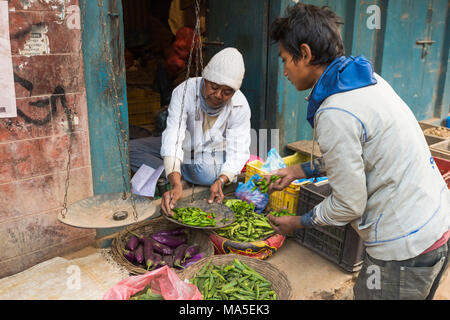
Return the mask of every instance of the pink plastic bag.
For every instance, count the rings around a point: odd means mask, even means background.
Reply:
[[[167,266],[163,267],[139,276],[132,276],[121,281],[104,295],[103,300],[127,300],[136,293],[143,290],[148,284],[154,294],[161,294],[164,300],[202,300],[202,295],[196,286],[185,282],[180,279],[173,269],[172,269]]]
[[[249,159],[246,163],[246,164],[253,161],[258,160],[262,162],[264,161],[263,159],[255,155],[251,154]],[[245,173],[246,171],[246,165],[244,165],[243,170],[242,168],[241,173]]]

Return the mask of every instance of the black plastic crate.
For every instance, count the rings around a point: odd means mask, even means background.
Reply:
[[[361,269],[365,253],[364,243],[349,223],[345,226],[333,226],[317,227],[297,230],[293,235],[293,239],[306,247],[311,249],[327,259],[335,263],[348,272],[355,272]],[[308,185],[301,188],[298,197],[297,215],[302,215],[306,213],[326,198],[331,193],[331,189],[328,183],[322,183],[317,185],[313,184]]]

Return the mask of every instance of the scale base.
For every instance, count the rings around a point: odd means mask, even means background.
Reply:
[[[96,229],[101,229],[121,227],[133,224],[160,214],[156,212],[156,207],[152,200],[146,197],[134,194],[126,193],[127,199],[123,199],[123,192],[111,193],[96,195],[79,201],[73,204],[68,207],[64,218],[60,212],[58,215],[58,220],[63,223],[77,228]],[[137,221],[134,216],[134,211],[132,203],[133,198],[137,214]]]

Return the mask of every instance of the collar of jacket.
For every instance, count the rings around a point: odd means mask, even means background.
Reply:
[[[310,94],[307,98],[308,103],[307,120],[314,129],[314,117],[322,102],[331,95],[356,89],[376,84],[377,80],[375,78],[372,64],[363,56],[359,56],[355,57],[351,56],[347,57],[343,56],[337,58],[331,62],[314,86]]]

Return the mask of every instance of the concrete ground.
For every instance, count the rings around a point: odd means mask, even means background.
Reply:
[[[10,277],[0,279],[0,299],[67,299],[84,300],[101,299],[104,293],[121,280],[129,276],[127,271],[112,264],[110,257],[105,256],[104,244],[111,240],[115,235],[111,234],[97,240],[96,247],[88,247],[60,258],[56,258],[55,262],[49,261],[46,266],[36,266]],[[290,282],[292,289],[292,300],[348,300],[353,299],[353,285],[358,273],[348,273],[336,265],[288,237],[277,252],[266,260],[285,272]],[[70,275],[69,268],[72,264],[82,266],[81,270],[86,275],[82,277],[96,292],[86,292],[90,290],[70,290],[66,288]],[[450,300],[450,268],[448,267],[434,300]],[[204,197],[209,193],[207,188],[196,188],[196,198]],[[184,197],[191,196],[191,192],[188,188],[184,193]],[[154,205],[159,205],[160,201],[156,200]]]
[[[105,255],[105,249],[93,247],[88,247],[68,255],[50,260],[10,277],[0,279],[0,300],[46,300],[50,299],[61,300],[100,300],[106,292],[116,284],[129,276],[127,271],[114,265],[111,258]],[[329,261],[291,239],[287,239],[279,250],[271,257],[266,260],[284,272],[292,286],[292,300],[353,300],[352,288],[358,273],[348,273]],[[435,297],[435,300],[450,300],[450,281],[448,269]],[[71,289],[68,285],[73,275],[70,271],[73,266],[80,267],[81,288],[77,290]]]
[[[349,273],[343,270],[333,263],[320,256],[314,252],[291,239],[287,239],[279,250],[271,257],[266,260],[285,272],[292,287],[292,300],[353,300],[353,284],[357,277],[358,273]],[[435,300],[450,300],[450,277],[448,276],[450,268],[448,268],[446,273],[436,294]],[[96,253],[98,249],[89,247],[65,257],[67,259],[76,259]],[[104,274],[105,279],[110,275]],[[96,268],[101,268],[101,266],[92,266]]]

